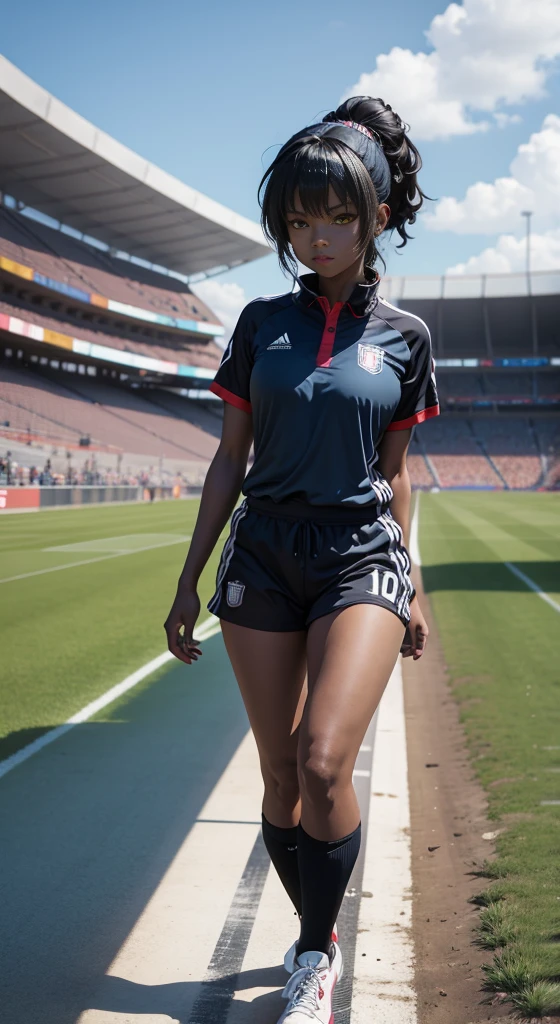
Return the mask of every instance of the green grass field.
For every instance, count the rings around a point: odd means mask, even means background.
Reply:
[[[475,771],[487,792],[490,816],[501,831],[497,839],[498,859],[484,866],[480,877],[494,880],[491,886],[481,884],[479,944],[495,953],[485,973],[488,989],[508,993],[512,1004],[524,1018],[560,1012],[560,887],[559,883],[560,817],[560,784],[560,496],[546,493],[442,492],[420,496],[420,540],[423,580],[434,609],[454,696],[459,704]],[[556,602],[559,609],[552,608],[506,567],[505,562],[518,568]]]
[[[521,1014],[537,1016],[560,1009],[560,946],[558,865],[560,801],[560,705],[559,611],[545,602],[505,565],[510,562],[560,605],[560,496],[546,493],[443,492],[420,496],[420,541],[424,586],[431,599],[441,636],[453,693],[459,704],[475,769],[488,795],[490,815],[496,822],[498,859],[483,867],[481,881],[480,943],[495,955],[486,975],[487,988],[507,992]],[[163,627],[195,521],[198,500],[9,515],[0,519],[0,640],[2,655],[0,690],[0,760],[57,725],[166,648]],[[205,605],[213,592],[221,540],[200,581],[201,621],[208,616]]]
[[[185,559],[189,541],[180,539],[192,534],[199,500],[182,501],[44,512],[4,516],[0,522],[0,580],[12,579],[0,584],[0,647],[3,653],[0,692],[0,758],[4,758],[70,716],[167,648],[163,624],[175,593],[177,579]],[[214,593],[216,571],[221,545],[220,541],[200,580],[201,622],[209,616],[204,604]],[[54,570],[20,579],[10,578],[47,569]]]

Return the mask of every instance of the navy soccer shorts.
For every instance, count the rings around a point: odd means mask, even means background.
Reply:
[[[375,518],[366,510],[342,508],[328,509],[293,502],[280,504],[248,496],[232,515],[229,536],[222,551],[217,574],[216,591],[206,608],[218,617],[236,624],[267,631],[293,631],[306,629],[314,619],[341,608],[360,603],[380,605],[395,613],[406,628],[410,618],[410,601],[415,593],[410,577],[411,564],[401,528],[389,510]]]

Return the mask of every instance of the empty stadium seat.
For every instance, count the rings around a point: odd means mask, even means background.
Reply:
[[[117,451],[136,453],[157,458],[170,457],[209,462],[217,449],[217,439],[200,428],[159,409],[132,391],[80,377],[64,383],[23,369],[3,366],[0,373],[0,423],[9,421],[10,427],[38,436],[77,443],[82,436],[89,435],[93,442]]]
[[[130,261],[111,256],[106,250],[85,243],[65,232],[54,230],[40,222],[0,206],[0,255],[29,267],[50,279],[124,303],[155,311],[170,316],[219,324],[212,311],[177,278],[157,273]]]

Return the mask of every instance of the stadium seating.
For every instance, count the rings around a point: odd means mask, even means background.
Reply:
[[[40,312],[29,303],[14,304],[0,300],[0,313],[23,320],[26,324],[33,324],[58,334],[63,334],[96,344],[157,359],[216,370],[223,352],[213,341],[200,342],[187,336],[181,337],[169,334],[165,344],[145,341],[106,331],[85,319],[67,314],[63,319],[57,318],[47,309]]]
[[[534,422],[541,451],[548,457],[560,454],[560,417],[556,416],[550,416],[546,417],[535,417]]]
[[[443,415],[422,425],[422,439],[428,459],[436,474],[441,487],[456,487],[468,485],[477,487],[514,488],[534,487],[538,484],[543,474],[543,465],[534,429],[528,419],[523,417],[487,417],[475,416],[467,418]]]
[[[173,416],[185,420],[217,438],[221,437],[223,417],[220,403],[213,403],[214,408],[209,409],[200,402],[192,401],[185,401],[185,398],[168,390],[155,387],[149,390],[145,388],[142,393],[143,398],[158,407],[164,409]]]
[[[560,399],[560,373],[554,371],[548,373],[539,375],[538,384],[538,393],[543,396],[549,395]]]
[[[440,487],[476,486],[481,487],[503,487],[503,483],[489,460],[481,450],[474,437],[466,419],[442,415],[421,425],[421,439],[432,470]]]
[[[485,371],[451,372],[440,370],[438,376],[438,393],[443,407],[447,401],[459,398],[483,399],[522,398],[543,397],[550,396],[560,400],[560,374],[553,371],[542,373]]]
[[[494,465],[509,487],[516,488],[532,487],[538,483],[543,471],[538,444],[532,424],[527,417],[501,416],[492,418],[481,417],[473,421],[477,433],[490,456]]]
[[[89,436],[92,448],[99,452],[126,455],[127,461],[156,460],[174,472],[183,465],[207,467],[217,448],[222,426],[221,405],[189,401],[175,391],[157,386],[128,387],[107,376],[63,373],[48,366],[37,366],[32,370],[13,360],[4,363],[0,370],[0,429],[5,438],[9,437],[57,446],[77,447],[82,437]],[[528,488],[559,485],[560,424],[557,416],[473,415],[443,414],[414,429],[407,460],[413,488],[435,487]]]
[[[218,323],[210,310],[177,278],[161,274],[111,254],[107,250],[0,206],[0,320],[6,349],[26,352],[24,359],[7,359],[0,371],[0,423],[9,422],[3,437],[75,450],[81,438],[89,436],[92,447],[113,467],[115,454],[126,458],[135,472],[142,463],[153,459],[172,473],[183,465],[202,475],[217,447],[222,425],[221,404],[189,401],[165,384],[186,365],[215,372],[224,351],[208,334],[200,335],[172,324],[152,322],[135,313],[135,309],[179,320]],[[422,423],[413,433],[407,462],[413,487],[527,488],[560,485],[558,417],[534,415],[453,411],[453,402],[560,397],[560,372],[548,366],[545,373],[529,369],[491,369],[482,365],[461,370],[452,366],[437,374],[442,415]],[[530,304],[514,297],[511,302],[488,305],[486,327],[481,304],[456,298],[440,305],[437,320],[446,340],[446,354],[452,354],[452,347],[474,358],[488,356],[485,330],[489,327],[496,356],[530,355]],[[160,379],[154,363],[133,362],[138,355],[174,365],[174,369],[159,366]],[[88,356],[87,343],[104,347],[102,357]],[[115,353],[130,353],[129,362],[119,365]],[[148,379],[140,377],[139,368],[150,367]],[[123,305],[115,310],[106,308],[109,300]]]
[[[437,379],[439,396],[441,401],[451,397],[463,396],[470,397],[482,397],[484,394],[483,377],[482,373],[467,372],[469,373],[453,372],[440,372]]]
[[[154,272],[137,264],[110,255],[107,251],[85,243],[66,233],[54,230],[37,221],[0,206],[0,255],[32,268],[48,278],[82,290],[89,290],[101,296],[162,313],[172,317],[181,317],[213,323],[219,323],[208,307],[188,290],[188,286],[176,278]]]
[[[430,488],[436,485],[436,481],[423,455],[409,453],[407,460],[407,464],[412,487],[423,489]]]
[[[198,426],[176,417],[162,407],[158,408],[130,390],[79,377],[63,384],[30,371],[2,367],[0,383],[0,423],[9,422],[11,428],[49,439],[79,443],[80,437],[89,435],[94,445],[98,444],[108,449],[158,458],[170,457],[209,462],[217,447],[217,439]]]

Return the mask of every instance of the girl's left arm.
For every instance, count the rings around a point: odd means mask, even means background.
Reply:
[[[394,496],[390,504],[390,509],[393,516],[402,529],[406,548],[409,549],[410,521],[411,487],[410,479],[406,462],[407,451],[412,433],[412,427],[386,432],[379,446],[379,457],[378,468],[391,487]]]
[[[406,462],[407,451],[413,428],[406,428],[386,432],[379,446],[379,457],[378,468],[392,488],[393,496],[390,505],[391,513],[402,529],[405,546],[409,550],[411,485]],[[429,635],[428,626],[420,608],[415,590],[410,602],[410,618],[400,652],[405,657],[412,657],[415,662],[422,655]]]

